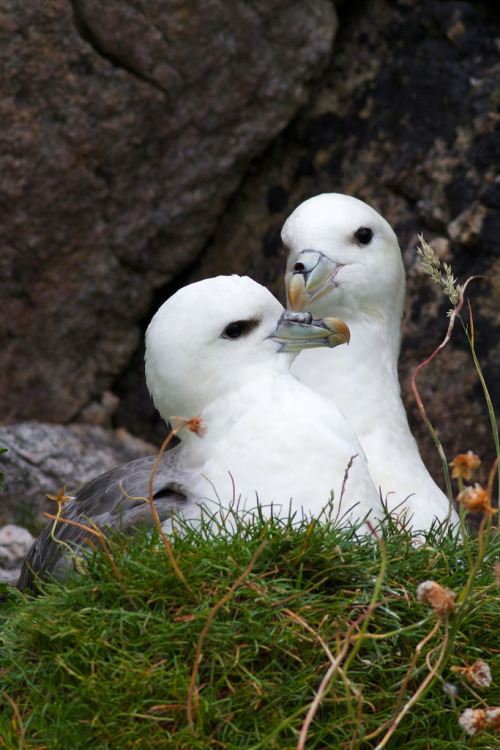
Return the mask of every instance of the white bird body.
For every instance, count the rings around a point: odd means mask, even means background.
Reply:
[[[365,458],[354,432],[336,405],[298,381],[288,372],[295,352],[308,346],[334,346],[347,340],[348,330],[340,320],[313,321],[310,313],[287,313],[269,291],[247,277],[226,276],[197,282],[178,291],[158,310],[146,332],[146,380],[158,410],[165,419],[201,417],[207,429],[202,437],[184,428],[179,434],[181,442],[162,456],[153,479],[153,500],[165,531],[171,531],[172,511],[196,525],[201,518],[224,517],[231,506],[236,513],[258,510],[265,516],[319,517],[325,507],[343,523],[363,521],[368,514],[373,525],[384,515],[379,493],[371,481]],[[153,519],[146,499],[155,457],[130,462],[89,482],[63,507],[64,517],[77,525],[59,521],[55,533],[52,522],[47,525],[27,556],[17,586],[30,589],[48,573],[63,579],[70,562],[64,552],[72,547],[78,555],[86,535],[82,523],[131,531],[139,525],[153,526]]]
[[[345,418],[338,410],[333,411],[331,402],[318,394],[308,393],[296,379],[287,373],[281,373],[270,382],[266,378],[248,383],[225,401],[226,412],[216,401],[200,413],[207,426],[207,431],[202,441],[195,435],[185,435],[186,450],[179,464],[180,468],[200,467],[200,477],[195,486],[195,492],[209,508],[215,508],[219,501],[225,509],[231,504],[239,510],[256,508],[257,501],[264,516],[294,514],[318,517],[333,493],[333,507],[342,515],[356,505],[350,519],[360,519],[371,512],[372,521],[380,516],[381,504],[369,475],[361,448]],[[339,506],[345,474],[351,461],[341,506]]]
[[[169,367],[164,367],[165,348],[178,350],[170,322],[178,300],[168,300],[154,318],[146,335],[146,377],[158,409],[166,419],[173,414],[199,415],[208,427],[203,439],[187,431],[181,435],[183,450],[179,456],[178,468],[198,471],[198,478],[193,486],[193,497],[202,498],[206,507],[215,508],[219,501],[226,509],[232,502],[239,510],[260,507],[264,515],[296,513],[308,516],[320,514],[334,492],[334,506],[338,508],[347,467],[353,460],[344,489],[341,514],[356,505],[356,510],[347,517],[358,521],[371,512],[373,520],[381,515],[380,498],[370,479],[361,447],[346,419],[332,403],[299,382],[289,371],[293,355],[278,350],[271,336],[282,313],[282,307],[263,286],[237,276],[201,281],[203,291],[209,288],[215,298],[224,299],[223,307],[231,310],[232,320],[247,320],[253,303],[255,307],[253,317],[260,322],[243,341],[230,341],[220,338],[220,332],[229,320],[227,310],[221,320],[215,312],[208,321],[205,310],[214,304],[200,304],[200,290],[195,284],[185,288],[180,296],[183,307],[196,298],[201,319],[189,321],[211,346],[200,341],[195,345],[200,363],[199,374],[190,370],[190,388],[186,389],[186,364],[181,353],[171,357]],[[221,292],[215,291],[223,278]]]
[[[290,308],[297,310],[309,310],[314,316],[335,315],[345,320],[351,332],[349,347],[340,347],[334,351],[317,349],[300,353],[292,365],[292,371],[301,381],[336,403],[347,418],[362,445],[375,486],[380,488],[389,510],[409,520],[414,530],[427,530],[435,518],[442,521],[449,515],[449,501],[431,477],[422,461],[416,442],[411,433],[401,397],[397,370],[405,289],[405,273],[397,238],[389,224],[373,209],[359,200],[340,194],[325,194],[310,199],[299,206],[284,225],[282,236],[289,253],[286,276]],[[454,510],[450,518],[456,523]]]

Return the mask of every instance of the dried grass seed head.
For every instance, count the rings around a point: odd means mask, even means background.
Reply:
[[[447,296],[454,307],[459,303],[463,286],[457,283],[456,279],[453,275],[450,265],[444,262],[441,268],[441,262],[434,250],[425,240],[423,236],[419,234],[418,238],[422,246],[417,249],[417,253],[420,257],[423,270],[429,275],[433,282],[441,286],[443,293]]]
[[[490,494],[489,490],[483,488],[480,484],[476,483],[474,487],[470,486],[461,491],[456,498],[458,503],[462,504],[467,511],[473,514],[483,512],[492,514],[496,512],[494,508],[492,508],[490,501]]]
[[[431,580],[427,580],[419,584],[417,591],[417,600],[427,603],[440,617],[453,610],[455,605],[455,594],[449,589]]]
[[[452,469],[452,478],[461,478],[467,481],[469,481],[471,477],[471,472],[479,467],[481,463],[479,457],[470,450],[463,454],[458,454],[455,458],[449,465]]]
[[[500,731],[500,707],[493,707],[485,710],[486,719],[486,723],[488,727],[496,731]]]
[[[452,671],[462,674],[464,674],[469,684],[478,689],[487,689],[490,685],[492,680],[490,667],[483,659],[477,659],[473,664],[462,667],[457,666],[451,667]]]
[[[473,709],[467,708],[461,715],[459,719],[459,724],[465,732],[471,736],[475,735],[479,731],[485,728],[486,724],[486,717],[484,709]]]
[[[58,490],[57,495],[46,494],[46,496],[49,500],[53,500],[57,503],[59,507],[63,504],[67,502],[73,497],[72,493],[66,491],[66,486],[64,486]]]

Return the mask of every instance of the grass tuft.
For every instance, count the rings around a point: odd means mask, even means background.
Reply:
[[[171,546],[183,578],[176,572],[157,532],[125,538],[117,535],[107,540],[107,550],[96,548],[85,562],[85,575],[72,575],[66,585],[47,583],[44,595],[37,598],[11,590],[1,609],[0,746],[11,748],[190,748],[305,748],[309,749],[403,747],[410,749],[471,746],[458,720],[465,709],[500,706],[499,607],[493,567],[500,558],[500,537],[482,528],[482,537],[469,533],[467,546],[437,526],[423,540],[388,525],[380,543],[329,523],[234,519],[233,536],[185,528],[174,534]],[[429,579],[457,594],[454,610],[441,616],[417,597],[417,587]],[[493,680],[486,691],[472,690],[464,675],[478,658],[489,664]],[[498,732],[485,727],[474,740],[474,748],[497,748]]]

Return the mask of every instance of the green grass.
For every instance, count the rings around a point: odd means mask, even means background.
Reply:
[[[159,536],[116,537],[109,543],[113,562],[99,549],[88,561],[86,575],[73,576],[67,585],[50,584],[38,599],[11,591],[0,609],[0,748],[84,748],[117,750],[123,748],[262,748],[322,750],[333,748],[376,748],[398,714],[398,726],[383,746],[411,750],[430,748],[499,748],[500,734],[485,730],[468,739],[457,720],[467,707],[500,706],[500,604],[491,569],[500,558],[500,536],[491,534],[469,539],[468,549],[450,534],[430,532],[425,544],[392,527],[381,544],[330,525],[257,521],[239,522],[234,536],[214,538],[208,531],[185,530],[173,539],[172,550],[184,580],[175,572]],[[416,600],[417,585],[430,578],[457,593],[457,608],[441,620],[427,605]],[[489,663],[494,680],[489,688],[474,695],[465,680],[450,667],[471,664],[480,657]],[[468,554],[478,566],[472,575]],[[459,689],[455,696],[446,685],[451,683]],[[415,649],[431,633],[419,651]]]

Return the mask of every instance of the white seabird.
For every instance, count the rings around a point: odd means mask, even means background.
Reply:
[[[317,350],[298,354],[291,371],[304,383],[330,399],[339,406],[353,428],[364,450],[375,486],[380,488],[389,510],[406,519],[414,531],[429,529],[434,519],[445,520],[449,512],[449,500],[433,480],[422,461],[416,442],[411,433],[401,397],[397,370],[405,289],[405,273],[397,237],[389,224],[372,208],[360,200],[345,195],[333,193],[316,196],[299,205],[283,225],[282,238],[288,253],[286,276],[288,307],[295,311],[310,311],[314,317],[333,315],[341,317],[352,331],[350,344],[335,351]],[[452,510],[451,519],[456,524],[457,514]]]
[[[172,510],[193,522],[200,518],[202,505],[210,518],[222,508],[248,512],[258,506],[264,516],[275,515],[320,516],[333,493],[333,511],[346,523],[363,520],[369,513],[372,524],[383,515],[380,496],[371,481],[363,452],[349,424],[334,404],[298,381],[288,370],[296,353],[306,347],[333,346],[348,341],[348,329],[340,320],[313,321],[311,313],[287,313],[269,291],[247,277],[221,276],[185,286],[165,302],[153,318],[146,333],[146,379],[157,409],[167,421],[174,416],[191,418],[198,414],[206,425],[206,433],[202,438],[186,429],[179,433],[181,443],[164,454],[154,477],[154,502],[165,530],[170,531]],[[148,496],[148,484],[155,456],[131,462],[89,482],[63,508],[66,519],[126,530],[153,522],[148,504],[139,498]],[[48,524],[25,560],[18,588],[34,588],[37,576],[53,575],[63,579],[68,565],[63,546],[52,538],[52,521]],[[87,533],[78,527],[59,521],[56,536],[73,547],[81,546]]]

